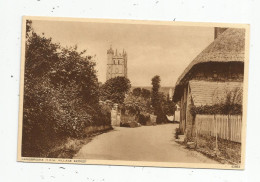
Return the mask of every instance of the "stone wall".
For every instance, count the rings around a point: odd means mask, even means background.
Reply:
[[[85,133],[88,135],[95,133],[101,132],[104,131],[111,129],[111,126],[109,125],[102,125],[100,126],[90,126],[85,128]]]

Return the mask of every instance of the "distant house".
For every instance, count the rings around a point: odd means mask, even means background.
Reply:
[[[172,101],[173,93],[173,89],[171,87],[169,90],[168,97],[169,95],[169,100]]]
[[[243,89],[243,83],[245,51],[245,30],[243,29],[230,28],[226,29],[220,28],[215,28],[215,40],[193,60],[179,77],[176,83],[173,98],[173,102],[180,102],[180,130],[187,136],[193,136],[195,131],[194,130],[194,117],[190,111],[191,106],[195,106],[212,105],[216,104],[222,100],[226,92],[236,89]]]
[[[180,122],[180,107],[177,103],[176,105],[176,109],[174,115],[174,121]]]

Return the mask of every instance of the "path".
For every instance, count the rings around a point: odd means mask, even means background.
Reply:
[[[117,127],[112,131],[97,136],[89,143],[83,146],[74,158],[89,159],[114,160],[141,161],[166,162],[199,163],[218,163],[212,160],[201,154],[195,151],[191,151],[187,149],[183,146],[179,144],[174,141],[174,134],[175,128],[179,125],[175,124],[164,124],[166,125],[148,126],[144,126],[135,128],[131,128]]]

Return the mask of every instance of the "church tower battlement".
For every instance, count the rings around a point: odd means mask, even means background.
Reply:
[[[127,78],[127,54],[125,50],[123,48],[123,52],[121,53],[118,52],[117,49],[114,51],[111,46],[110,49],[107,50],[107,67],[106,80],[108,80],[115,77],[119,76],[123,76]]]

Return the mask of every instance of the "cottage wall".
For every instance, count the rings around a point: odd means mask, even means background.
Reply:
[[[181,115],[180,122],[180,128],[183,134],[184,132],[185,134],[186,126],[186,116],[187,100],[187,89],[185,86],[183,95],[181,99],[181,104],[180,117]]]
[[[194,118],[192,115],[190,111],[190,108],[193,104],[192,98],[189,86],[188,85],[184,88],[184,92],[183,95],[181,99],[180,119],[180,123],[179,127],[183,134],[185,134],[186,137],[193,137],[194,133]]]
[[[243,64],[221,63],[223,64],[215,63],[203,63],[194,67],[190,74],[186,76],[187,84],[189,79],[190,80],[195,80],[216,81],[243,81],[244,66]],[[194,125],[195,125],[194,119],[195,119],[192,115],[190,111],[190,108],[193,104],[191,93],[190,89],[188,83],[183,90],[183,94],[181,98],[180,128],[181,130],[185,135],[187,140],[190,140],[194,137],[195,133],[195,129]]]
[[[182,133],[184,133],[184,116],[183,118],[184,107],[183,96],[181,97],[180,106],[180,122],[179,127]]]
[[[187,88],[186,97],[187,95],[186,109],[187,107],[186,112],[186,120],[185,124],[186,122],[185,131],[186,141],[192,141],[192,138],[196,136],[194,136],[195,132],[195,128],[194,126],[195,124],[194,119],[195,119],[192,114],[191,115],[190,109],[192,106],[193,104],[190,88],[188,84]]]

